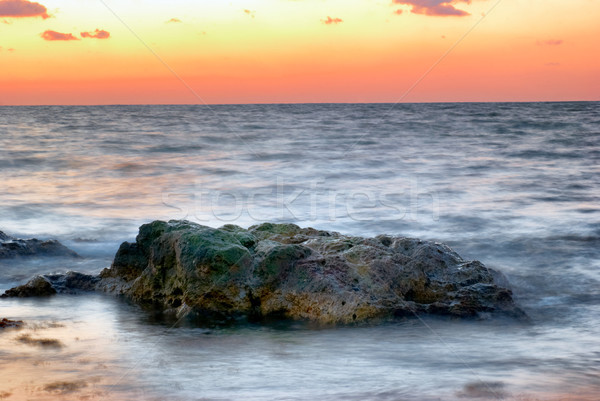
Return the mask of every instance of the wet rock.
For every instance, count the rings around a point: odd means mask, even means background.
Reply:
[[[64,274],[57,274],[43,275],[50,283],[57,293],[77,293],[83,291],[94,291],[96,284],[100,281],[99,277],[72,271],[70,271]]]
[[[56,256],[79,257],[79,255],[75,252],[66,247],[56,240],[48,240],[44,241],[36,239],[18,239],[10,236],[0,231],[0,259],[5,259],[18,257],[41,256]]]
[[[496,313],[517,317],[526,316],[515,304],[506,279],[501,273],[485,267],[481,262],[464,260],[446,245],[410,238],[382,235],[372,238],[355,237],[288,224],[265,223],[245,229],[230,224],[216,229],[185,221],[155,222],[141,226],[135,243],[123,243],[116,254],[112,265],[97,277],[74,272],[37,276],[26,284],[7,291],[2,297],[38,296],[94,290],[123,295],[139,303],[159,308],[176,316],[190,315],[215,321],[243,319],[256,320],[275,318],[303,319],[325,323],[350,323],[368,320],[426,313],[465,317],[485,316]]]
[[[48,296],[56,294],[57,292],[52,286],[50,282],[43,276],[37,276],[25,284],[8,290],[0,297],[31,297]]]
[[[6,318],[2,318],[1,320],[0,318],[0,328],[17,328],[21,327],[24,323],[25,322],[21,321],[10,320]]]
[[[43,387],[44,390],[51,393],[65,394],[69,393],[76,392],[88,386],[86,382],[82,380],[78,381],[73,381],[69,382],[65,381],[60,381],[54,382],[47,384]],[[86,399],[89,397],[87,396],[79,398],[82,399]]]
[[[71,294],[78,293],[82,291],[94,291],[100,279],[99,277],[76,272],[70,271],[64,274],[52,274],[36,276],[24,285],[16,287],[6,291],[1,297],[22,297],[45,296],[53,295],[59,293],[64,293]]]
[[[155,222],[141,226],[135,243],[122,243],[111,267],[103,271],[93,287],[99,290],[124,295],[139,303],[152,305],[181,314],[191,314],[210,319],[262,319],[272,317],[310,320],[325,323],[350,323],[372,319],[427,313],[466,317],[497,313],[520,317],[525,315],[513,302],[512,294],[501,274],[486,267],[481,262],[464,260],[446,245],[409,238],[383,235],[373,238],[356,237],[288,224],[265,223],[245,229],[230,224],[216,229],[185,221]]]
[[[54,348],[61,348],[64,346],[60,340],[51,338],[35,338],[28,334],[24,334],[16,338],[16,340],[24,344],[35,346],[49,347]]]
[[[502,400],[508,397],[509,395],[505,390],[505,385],[501,382],[490,382],[480,381],[466,384],[462,390],[456,394],[461,398],[467,398],[491,400]]]

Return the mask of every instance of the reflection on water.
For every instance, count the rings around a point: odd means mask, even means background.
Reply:
[[[398,105],[391,110],[390,105],[274,105],[205,107],[193,106],[4,107],[0,109],[0,162],[3,178],[0,200],[0,228],[19,234],[51,234],[68,238],[85,235],[98,239],[133,237],[138,224],[152,218],[190,218],[218,226],[230,221],[246,226],[261,220],[279,219],[355,233],[376,234],[385,231],[421,236],[460,239],[500,232],[510,235],[541,235],[552,225],[554,233],[598,236],[598,196],[600,148],[597,103],[557,104],[496,104]]]
[[[109,264],[121,241],[134,239],[138,225],[153,219],[185,218],[216,227],[231,222],[245,227],[263,220],[284,221],[357,235],[396,234],[446,241],[466,258],[477,259],[508,274],[517,299],[533,320],[529,327],[503,321],[468,322],[413,319],[383,326],[318,330],[302,326],[276,327],[201,328],[150,321],[147,313],[115,299],[98,296],[57,296],[47,300],[0,300],[0,316],[28,321],[26,328],[0,330],[0,399],[215,400],[313,399],[334,400],[597,400],[600,393],[600,207],[600,117],[598,103],[495,104],[320,105],[204,106],[0,107],[0,229],[14,235],[56,237],[85,257],[81,259],[8,260],[0,262],[0,291],[24,282],[34,274],[71,270],[96,274]]]
[[[0,309],[0,314],[22,318],[27,322],[25,328],[0,330],[0,393],[6,399],[50,400],[59,399],[119,400],[126,399],[162,400],[262,400],[266,399],[281,400],[456,400],[460,399],[557,400],[569,393],[569,400],[595,400],[600,392],[600,352],[589,352],[596,346],[600,330],[592,321],[581,327],[577,343],[565,344],[563,329],[524,325],[505,320],[469,322],[443,319],[412,319],[376,326],[315,329],[296,323],[280,325],[209,328],[194,327],[185,322],[163,323],[153,321],[136,307],[113,298],[97,295],[57,296],[47,300],[3,300]]]

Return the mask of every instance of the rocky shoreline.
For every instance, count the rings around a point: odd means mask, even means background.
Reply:
[[[81,291],[99,291],[124,296],[142,305],[148,305],[178,316],[188,315],[210,320],[256,320],[276,318],[306,320],[322,323],[350,323],[424,313],[462,317],[474,317],[490,314],[500,314],[522,319],[526,315],[514,302],[507,281],[501,273],[486,267],[478,261],[466,261],[446,245],[410,238],[382,235],[372,238],[363,238],[288,224],[265,223],[245,229],[232,224],[216,229],[185,221],[155,221],[141,226],[135,243],[124,242],[117,252],[111,267],[94,276],[73,272],[36,277],[24,285],[8,290],[2,297],[38,296]]]

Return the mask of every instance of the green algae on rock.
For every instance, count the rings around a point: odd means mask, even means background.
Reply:
[[[156,221],[141,226],[135,243],[126,242],[121,245],[110,268],[104,270],[95,286],[97,290],[124,295],[139,303],[152,305],[181,314],[193,313],[206,318],[239,318],[258,319],[272,317],[309,320],[324,323],[350,323],[372,319],[426,313],[466,317],[476,316],[482,313],[498,313],[521,318],[525,314],[516,306],[502,274],[486,267],[478,261],[465,261],[446,245],[410,238],[381,235],[374,238],[355,237],[288,224],[265,223],[245,229],[231,224],[217,229],[185,221]]]

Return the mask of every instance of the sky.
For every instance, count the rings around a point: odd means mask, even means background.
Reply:
[[[235,0],[231,1],[181,0],[161,1],[139,0],[0,0],[0,105],[92,104],[203,104],[260,103],[530,101],[600,100],[600,0]]]

